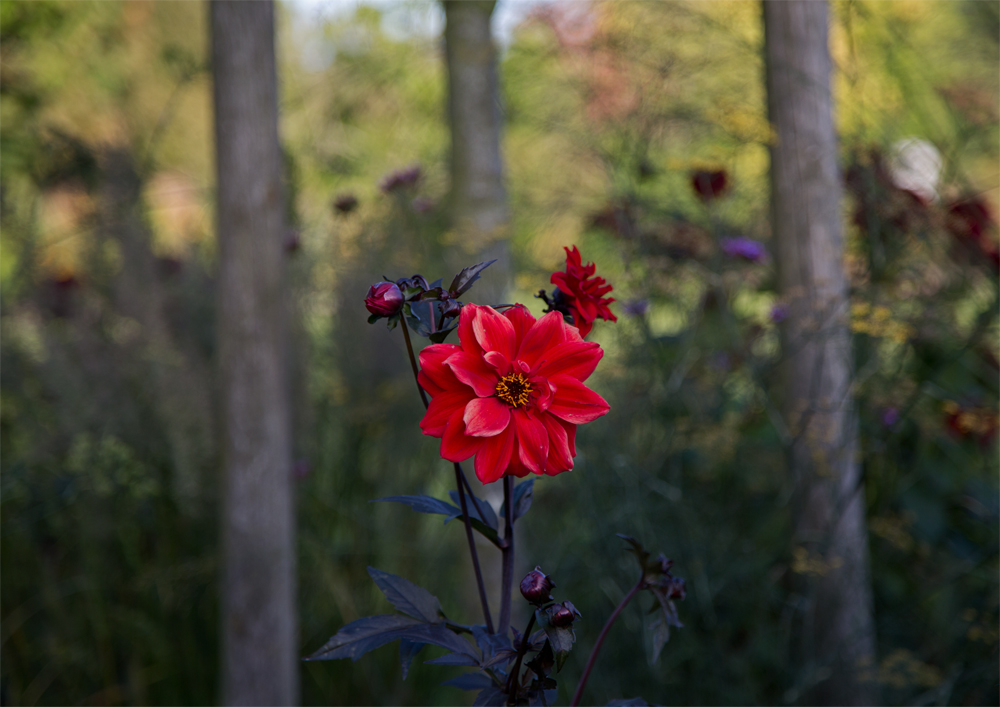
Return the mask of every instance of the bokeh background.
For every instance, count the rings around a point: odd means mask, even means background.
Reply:
[[[657,664],[650,665],[641,603],[627,609],[589,683],[594,701],[640,696],[660,704],[794,704],[815,679],[800,662],[792,638],[803,605],[795,579],[828,570],[792,545],[786,451],[771,399],[781,358],[773,257],[741,258],[720,248],[721,238],[746,237],[768,246],[768,142],[759,4],[752,2],[501,3],[495,15],[505,127],[503,150],[510,207],[513,300],[542,311],[533,295],[563,263],[562,245],[576,244],[615,287],[617,323],[594,327],[607,356],[591,382],[611,403],[613,413],[581,429],[575,470],[539,482],[519,536],[518,572],[540,564],[583,613],[576,650],[561,675],[560,699],[566,702],[604,619],[634,581],[634,561],[614,533],[625,532],[672,557],[690,587],[677,630]],[[198,2],[30,2],[0,1],[0,413],[2,557],[0,701],[6,704],[206,704],[216,702],[219,682],[218,517],[219,426],[216,407],[212,108],[206,6]],[[858,411],[876,608],[878,660],[871,673],[889,704],[998,704],[998,259],[1000,15],[996,2],[835,1],[830,5],[836,111],[844,176]],[[399,333],[368,325],[362,299],[370,282],[422,273],[434,280],[465,253],[445,213],[449,149],[440,8],[431,3],[279,5],[280,108],[290,229],[284,236],[295,306],[292,328],[301,654],[313,652],[346,621],[389,610],[364,569],[368,564],[408,577],[438,594],[450,614],[472,620],[477,606],[460,526],[368,499],[406,493],[446,494],[453,478],[417,425],[421,412]],[[470,694],[438,685],[458,669],[416,665],[404,682],[393,647],[359,660],[302,664],[302,695],[307,704],[463,704]],[[378,186],[386,173],[419,164],[422,178],[387,194]],[[698,170],[725,174],[718,194],[691,177]]]

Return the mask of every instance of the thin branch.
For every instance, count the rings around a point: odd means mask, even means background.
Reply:
[[[505,521],[504,544],[502,548],[502,568],[501,605],[499,619],[499,635],[506,635],[509,625],[511,610],[512,584],[515,549],[513,507],[513,484],[511,475],[504,475],[503,480],[505,512]]]
[[[640,589],[644,588],[644,578],[640,578],[638,582],[623,599],[611,615],[604,626],[594,646],[569,707],[576,707],[579,703],[584,689],[598,654],[607,635],[615,621],[623,610]]]

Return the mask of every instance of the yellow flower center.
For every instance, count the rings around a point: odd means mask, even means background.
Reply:
[[[498,383],[496,389],[496,393],[497,397],[509,405],[515,408],[522,406],[527,405],[532,388],[527,379],[520,373],[512,373],[502,378]]]

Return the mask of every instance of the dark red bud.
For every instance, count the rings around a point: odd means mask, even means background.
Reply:
[[[668,599],[675,599],[684,600],[686,597],[686,584],[684,578],[672,578],[671,586],[668,595]]]
[[[534,604],[541,604],[549,600],[551,589],[555,586],[551,579],[540,570],[540,567],[536,566],[536,568],[527,574],[522,580],[520,584],[520,590],[525,599]]]
[[[560,628],[570,626],[581,614],[571,602],[567,601],[560,604],[554,605],[550,611],[550,621],[552,625]]]
[[[401,310],[404,300],[402,292],[396,284],[391,282],[381,282],[371,286],[365,300],[365,305],[369,312],[378,316],[387,317],[395,315]]]

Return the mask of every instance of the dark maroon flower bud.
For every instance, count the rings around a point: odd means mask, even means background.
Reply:
[[[350,193],[346,193],[337,196],[333,202],[333,206],[336,211],[342,214],[348,214],[355,210],[358,205],[358,201],[357,197]]]
[[[570,626],[577,618],[581,617],[581,614],[571,602],[567,601],[561,604],[557,604],[550,609],[550,621],[552,625],[562,628]]]
[[[522,580],[520,584],[520,590],[525,599],[534,604],[541,604],[549,600],[551,589],[555,586],[551,579],[541,571],[539,565],[536,568],[527,574]]]
[[[371,285],[364,304],[370,313],[383,317],[390,317],[400,312],[404,300],[403,295],[396,283],[388,282],[382,282]]]
[[[675,599],[684,600],[686,597],[686,584],[684,578],[671,578],[671,585],[667,597],[670,599]]]
[[[694,190],[700,199],[706,202],[719,197],[726,191],[728,184],[726,172],[721,170],[713,171],[702,171],[694,171],[691,176],[692,186]]]
[[[447,299],[442,306],[442,315],[446,317],[453,316],[458,316],[461,310],[461,304],[459,301],[452,299]]]
[[[298,230],[290,229],[285,234],[283,244],[284,252],[291,253],[297,252],[301,246],[301,238]]]

